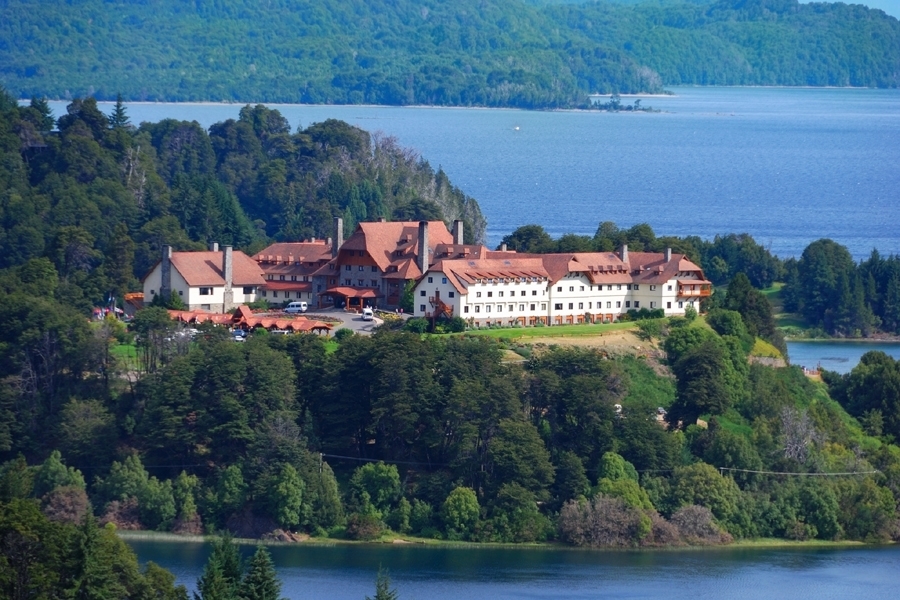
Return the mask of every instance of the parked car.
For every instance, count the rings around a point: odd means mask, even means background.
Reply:
[[[374,320],[374,311],[370,308],[364,308],[362,314],[362,319],[365,321],[370,321]]]
[[[307,302],[299,301],[289,303],[284,309],[284,312],[294,314],[299,313],[303,313],[307,312],[308,308]]]
[[[231,332],[232,336],[232,340],[236,342],[244,342],[247,336],[247,332],[242,329],[235,329]]]

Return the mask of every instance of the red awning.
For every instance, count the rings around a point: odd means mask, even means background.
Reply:
[[[334,287],[326,290],[323,294],[337,294],[349,298],[375,298],[379,295],[377,291],[373,289],[357,289],[350,287]]]

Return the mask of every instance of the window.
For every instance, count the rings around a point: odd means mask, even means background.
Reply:
[[[487,297],[492,297],[492,291],[488,291],[487,293]]]
[[[581,303],[578,303],[578,307],[580,310],[583,309],[583,302],[579,302]]]
[[[536,310],[536,304],[532,303],[531,305],[530,303],[530,310],[532,311]]]
[[[485,312],[491,312],[491,304],[490,306],[489,304],[485,306]]]
[[[277,291],[273,291],[272,293],[272,297],[275,298],[279,297],[278,296],[278,292]]]
[[[448,282],[446,277],[443,277],[442,280],[442,284],[447,284],[447,282]]]
[[[426,295],[426,290],[421,290],[420,292],[420,296],[423,297],[427,296]]]
[[[563,308],[563,304],[561,303],[555,303],[554,306],[554,310],[562,310]]]
[[[345,279],[344,282],[344,284],[348,286],[352,285],[352,280],[350,279]]]
[[[183,296],[183,291],[181,290],[178,291],[179,296]]]
[[[514,305],[510,304],[509,306],[508,304],[508,310],[509,312],[513,312],[514,308]]]
[[[525,306],[524,304],[520,304],[519,307],[519,311],[521,312],[525,310]]]
[[[267,275],[267,280],[274,280],[274,275],[270,274]]]
[[[267,297],[267,291],[265,290],[264,289],[261,293],[262,297]]]
[[[433,283],[433,277],[429,276],[428,279],[428,283]]]
[[[580,291],[583,291],[581,292],[585,291],[585,287],[584,286],[580,286]]]
[[[481,298],[482,296],[482,292],[478,291],[477,293],[476,291],[476,296],[477,298]]]
[[[639,285],[638,284],[634,284],[633,288],[636,292],[639,289]]]
[[[606,308],[612,308],[612,304],[611,301],[607,301],[606,304]]]
[[[366,270],[365,269],[364,265],[359,265],[358,267],[358,271],[362,272],[362,271]]]
[[[345,265],[345,270],[348,271],[352,270],[352,269],[351,265],[347,264],[349,265]]]
[[[200,287],[199,290],[199,295],[203,296],[204,295],[212,295],[212,288],[210,287]]]
[[[454,291],[450,291],[448,294],[449,298],[453,298],[455,297],[455,293]]]
[[[371,280],[370,285],[371,283],[371,287],[378,287],[378,283],[377,280]]]
[[[251,286],[247,286],[243,287],[243,294],[245,295],[249,295],[254,293],[255,288]]]
[[[617,290],[621,290],[622,289],[622,285],[621,284],[617,284]]]
[[[562,292],[563,291],[561,286],[558,286],[557,289],[558,292]]]
[[[292,275],[291,277],[291,281],[295,281],[297,280],[296,276]]]
[[[650,303],[650,308],[653,309],[656,307],[656,302],[652,301]]]
[[[155,295],[156,294],[155,290],[151,289],[150,291],[151,295]]]
[[[280,281],[285,281],[285,275],[280,275],[279,278]]]
[[[308,280],[308,276],[303,276],[303,282],[307,282]]]
[[[467,305],[463,307],[463,311],[464,313],[468,313],[469,311],[469,306]]]
[[[481,305],[476,305],[475,308],[474,312],[476,313],[480,313],[481,311]]]
[[[526,296],[526,292],[527,291],[523,290],[520,292],[520,296]]]
[[[497,312],[503,312],[503,306],[502,304],[498,304],[497,307]]]
[[[671,291],[673,290],[673,286],[672,285],[668,285],[667,287],[667,291]]]
[[[616,308],[621,308],[621,301],[616,301]]]
[[[569,286],[569,291],[572,292],[574,291],[574,286]]]
[[[650,291],[656,291],[657,286],[655,285],[650,285]]]
[[[625,301],[625,306],[626,308],[630,308],[631,306],[631,301]]]
[[[607,285],[607,291],[612,291],[612,285],[610,284],[611,285]]]
[[[364,280],[360,279],[356,281],[358,281],[358,286],[360,287],[364,286]]]
[[[503,297],[504,296],[504,292],[503,291],[499,291],[498,295],[499,297]]]
[[[541,303],[541,310],[546,310],[547,308],[547,303]]]
[[[201,310],[211,311],[211,305],[209,304],[201,304]]]
[[[537,290],[532,290],[532,296],[536,296],[537,294]],[[523,293],[524,295],[524,292]]]
[[[426,306],[423,304],[419,306],[420,312],[422,312],[424,313],[426,309]]]
[[[358,250],[358,254],[360,257],[364,256],[364,251],[360,250],[359,252]]]
[[[371,272],[377,272],[378,270],[377,266],[373,265],[372,267],[371,265]]]
[[[627,290],[631,290],[632,289],[632,285],[631,284],[627,284]]]
[[[571,310],[574,308],[574,304],[572,303],[568,303],[568,309]]]

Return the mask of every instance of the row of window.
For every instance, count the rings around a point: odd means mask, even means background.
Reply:
[[[298,276],[294,275],[290,275],[290,281],[298,281]],[[276,277],[272,274],[268,274],[266,279],[272,281]],[[286,281],[286,275],[279,275],[279,281]],[[310,281],[308,276],[302,276],[302,281],[306,282]]]
[[[624,285],[626,286],[626,290],[630,290],[639,291],[640,284],[606,284],[606,291],[613,291],[613,286],[615,285],[616,290],[622,291]],[[656,291],[658,286],[654,284],[649,286],[650,291]],[[575,292],[575,286],[568,286],[568,292]],[[597,291],[603,291],[603,284],[597,286]],[[667,291],[673,291],[673,285],[667,285]],[[557,292],[563,292],[563,286],[557,286]],[[579,286],[579,291],[585,291],[585,285]],[[589,291],[594,291],[591,284]]]
[[[482,305],[484,308],[484,312],[490,313],[495,305],[488,304],[486,305],[476,304],[474,307],[474,313],[482,313]],[[496,312],[504,312],[504,306],[507,306],[507,312],[515,312],[515,304],[502,305],[504,304],[496,304]],[[527,305],[529,311],[537,311],[537,303],[531,303]],[[524,312],[525,310],[526,304],[519,304],[518,307],[519,312]],[[540,303],[540,310],[546,310],[548,304],[544,303]],[[463,307],[463,313],[469,313],[470,307],[467,305]]]
[[[298,292],[295,292],[297,300],[304,297],[304,293],[307,299],[311,298],[311,292]],[[291,291],[284,291],[282,297],[286,299],[291,299]],[[271,298],[279,298],[279,292],[274,289],[271,293]],[[268,293],[266,290],[262,290],[261,294],[263,298],[268,298]]]
[[[345,271],[352,271],[353,269],[352,270],[353,265],[348,264],[344,266]],[[370,267],[371,272],[378,272],[378,267],[374,265]],[[366,266],[362,265],[358,265],[358,271],[363,272],[361,271],[365,271]]]
[[[483,296],[481,291],[476,291],[475,295],[477,299]],[[530,291],[532,296],[537,296],[538,290],[534,289]],[[493,297],[493,291],[486,291],[487,297]],[[519,294],[521,296],[526,296],[526,290],[521,290]],[[498,297],[504,297],[504,291],[498,291]],[[515,290],[510,292],[510,297],[515,297],[516,293]]]
[[[449,291],[448,293],[448,297],[451,298],[455,298],[455,292],[453,291]],[[426,290],[420,290],[420,295],[421,297],[425,297],[427,295]]]
[[[348,286],[352,286],[354,281],[348,278],[343,280],[343,285]],[[369,287],[377,288],[379,284],[377,280],[370,280],[370,284]],[[365,287],[365,280],[359,278],[356,285],[359,287]],[[331,281],[334,283],[334,280]]]
[[[213,287],[199,287],[199,295],[213,295]],[[242,288],[242,293],[245,295],[251,295],[255,293],[255,288],[252,286],[246,286]],[[178,293],[181,294],[181,292]]]
[[[486,305],[476,304],[474,307],[474,313],[481,313],[484,305],[484,312],[492,312],[492,305]],[[494,312],[503,312],[506,305],[508,312],[514,312],[515,308],[514,304],[503,305],[498,303]],[[554,303],[554,310],[559,311],[565,310],[564,303]],[[533,311],[537,310],[537,303],[532,303],[527,305],[529,311]],[[518,304],[518,312],[525,312],[526,308],[526,304]],[[584,302],[579,302],[576,307],[580,310],[585,310]],[[625,301],[625,309],[632,308],[632,301]],[[633,308],[640,309],[640,302],[636,300],[633,304]],[[575,303],[568,303],[568,310],[575,310]],[[467,305],[463,307],[463,313],[469,313],[471,308]],[[650,309],[657,309],[656,302],[650,302]],[[616,308],[622,309],[622,301],[616,301]],[[613,308],[612,302],[608,301],[605,307],[609,309]],[[678,308],[684,308],[684,301],[678,301]],[[666,309],[672,309],[672,302],[666,302]],[[588,310],[594,309],[593,302],[588,302]],[[541,311],[546,310],[547,304],[541,302]],[[597,302],[596,309],[602,309],[603,307],[601,302]],[[424,305],[420,305],[421,312],[425,311]]]

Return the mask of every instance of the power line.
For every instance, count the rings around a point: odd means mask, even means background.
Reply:
[[[377,459],[336,455],[324,453],[320,453],[320,456],[325,457],[364,462],[381,462],[389,464],[396,464],[415,465],[433,467],[448,467],[448,464],[436,463],[430,463],[410,461],[403,461],[391,460]]]
[[[823,477],[834,476],[846,476],[869,475],[881,472],[877,470],[865,471],[828,473],[820,472],[782,472],[753,470],[724,467],[717,467],[721,471],[729,471],[759,474],[779,475],[798,476],[819,476]]]

